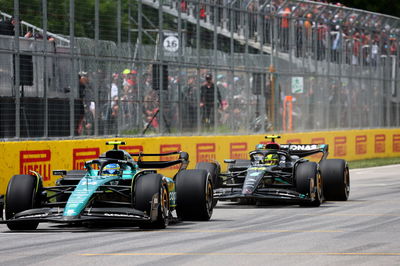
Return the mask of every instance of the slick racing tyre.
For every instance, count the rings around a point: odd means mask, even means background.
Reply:
[[[6,220],[12,219],[18,213],[26,210],[35,208],[40,206],[40,194],[42,186],[41,179],[35,176],[31,175],[16,175],[11,178],[8,184],[6,195],[5,208],[5,212]],[[35,230],[38,226],[39,222],[25,221],[19,221],[17,222],[10,222],[6,224],[10,230]]]
[[[178,173],[176,177],[176,194],[177,198],[176,203],[176,209],[178,217],[184,220],[190,220],[205,221],[211,218],[213,210],[213,189],[211,176],[205,169],[194,169],[192,170],[183,170]]]
[[[169,199],[167,187],[162,180],[162,175],[158,174],[146,174],[148,175],[139,176],[134,185],[133,203],[135,208],[136,209],[147,213],[147,215],[151,215],[152,210],[151,207],[152,200],[154,195],[157,195],[158,208],[157,211],[157,216],[156,220],[149,223],[143,223],[139,225],[140,228],[153,229],[164,229],[168,225],[169,205]]]
[[[321,176],[318,171],[318,167],[317,163],[313,162],[305,162],[299,164],[296,168],[295,173],[296,191],[302,194],[307,195],[310,199],[310,201],[305,201],[300,203],[300,206],[319,207],[322,201],[322,180]]]
[[[324,181],[323,187],[324,191],[324,196],[326,200],[343,201],[347,201],[349,196],[350,188],[350,181],[349,170],[346,161],[341,159],[328,159],[321,161],[320,166],[321,174]]]
[[[213,184],[213,187],[216,188],[220,187],[222,181],[219,176],[221,171],[220,169],[220,165],[217,163],[203,162],[199,162],[198,164],[197,162],[195,169],[202,169],[206,170],[210,173]]]
[[[220,165],[217,163],[203,162],[199,162],[198,164],[197,162],[195,169],[202,169],[206,170],[210,173],[213,184],[213,189],[221,187],[222,183],[222,180],[220,176]],[[213,198],[213,208],[215,207],[218,201],[218,200]]]

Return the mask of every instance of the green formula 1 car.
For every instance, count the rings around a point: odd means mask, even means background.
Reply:
[[[52,174],[62,176],[57,181],[55,186],[44,187],[40,173],[31,171],[30,175],[14,175],[9,182],[4,200],[5,218],[1,223],[6,223],[10,230],[35,230],[40,222],[69,223],[73,224],[99,221],[128,223],[143,228],[165,228],[171,220],[210,220],[213,209],[213,188],[210,174],[205,170],[194,169],[186,170],[189,155],[185,152],[175,152],[159,154],[148,154],[142,153],[132,154],[117,148],[125,142],[116,141],[106,143],[115,146],[97,159],[85,162],[84,170],[55,170]],[[181,166],[174,177],[167,177],[160,174],[155,169],[169,167],[177,164]],[[147,156],[167,156],[176,154],[180,158],[170,161],[152,161],[142,160]]]

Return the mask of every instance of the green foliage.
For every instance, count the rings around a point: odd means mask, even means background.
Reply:
[[[352,161],[348,162],[349,166],[350,169],[363,168],[388,165],[396,164],[400,164],[400,157],[396,157],[394,158],[378,158],[374,159],[362,160]]]

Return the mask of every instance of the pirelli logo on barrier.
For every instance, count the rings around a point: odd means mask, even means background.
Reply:
[[[72,169],[81,170],[83,170],[85,162],[91,160],[98,158],[100,155],[100,150],[97,146],[93,148],[79,148],[73,149],[73,164]]]
[[[35,171],[42,175],[44,181],[50,180],[51,176],[51,150],[26,150],[24,151],[20,151],[20,174],[30,174],[29,172],[30,170]]]
[[[375,135],[375,153],[384,153],[385,151],[385,144],[386,136],[382,134],[378,135]]]
[[[246,142],[242,142],[240,143],[230,143],[230,157],[228,158],[235,159],[247,159],[248,155],[247,151],[248,147],[247,143]]]
[[[355,153],[358,154],[366,154],[367,152],[367,137],[366,135],[362,135],[360,136],[356,136],[355,139]]]
[[[393,137],[393,152],[400,152],[400,134],[394,134]]]
[[[301,144],[301,139],[288,139],[287,141],[288,145],[289,143],[292,144]]]
[[[160,145],[160,153],[165,153],[179,151],[181,150],[181,145],[179,144],[164,144]],[[170,161],[175,160],[177,159],[177,155],[172,155],[168,156],[160,156],[160,160],[163,161]],[[178,169],[180,168],[180,164],[179,164],[166,168],[169,169]]]
[[[346,156],[347,151],[346,150],[347,139],[346,136],[339,136],[334,138],[334,156],[338,156],[336,157],[342,156]]]
[[[196,144],[196,156],[197,162],[211,162],[216,160],[216,147],[215,143],[200,143]]]

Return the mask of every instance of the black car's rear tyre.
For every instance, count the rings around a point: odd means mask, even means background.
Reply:
[[[326,200],[344,201],[348,200],[349,195],[350,191],[350,181],[349,170],[346,161],[341,159],[329,159],[321,161],[320,166],[321,174],[324,181],[324,196]]]
[[[162,175],[158,174],[146,174],[148,175],[139,176],[135,183],[133,201],[133,206],[138,210],[145,212],[149,215],[151,214],[151,203],[154,195],[157,195],[159,206],[158,204],[157,219],[149,223],[144,223],[139,225],[140,228],[159,229],[164,229],[168,225],[169,219],[169,197],[167,187],[163,182]]]
[[[301,163],[297,166],[295,171],[296,191],[302,194],[310,196],[311,201],[303,201],[299,204],[302,206],[319,207],[322,201],[322,195],[323,187],[322,180],[321,176],[319,172],[317,163],[313,162],[305,162]]]
[[[211,176],[205,169],[194,169],[192,170],[183,170],[178,173],[176,177],[176,194],[177,198],[176,203],[177,216],[184,220],[196,220],[205,221],[211,218],[213,210],[213,188]]]
[[[5,208],[5,215],[7,220],[12,219],[17,213],[40,206],[40,194],[42,186],[41,180],[37,177],[32,175],[16,175],[11,178],[8,184],[6,193]],[[12,222],[6,224],[10,230],[35,230],[38,226],[39,222],[25,221],[19,222]]]

